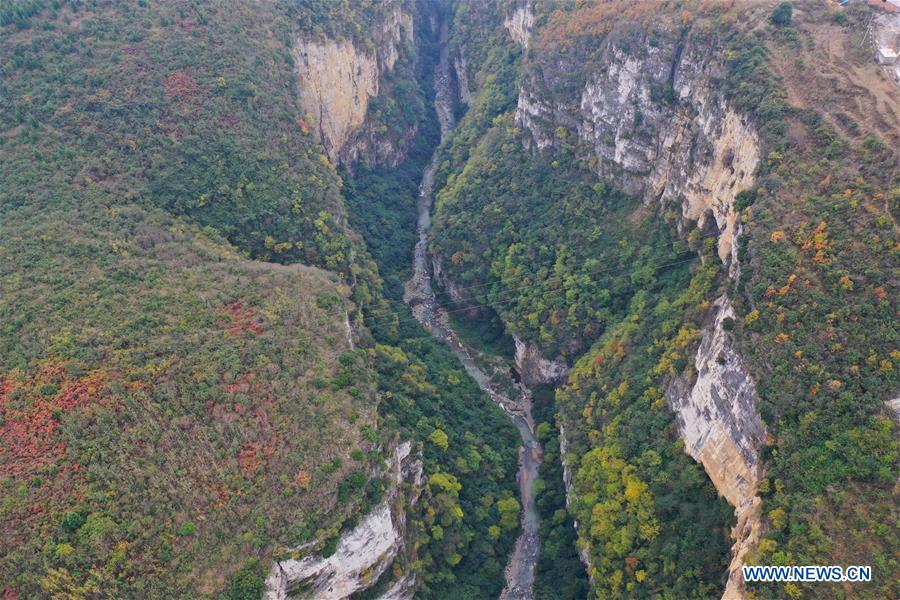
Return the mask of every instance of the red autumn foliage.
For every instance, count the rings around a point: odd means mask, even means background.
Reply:
[[[251,442],[244,445],[239,452],[238,457],[238,462],[242,473],[246,476],[251,476],[268,462],[274,454],[275,450],[275,444],[270,442],[264,445],[258,442]]]
[[[0,475],[8,477],[27,477],[55,463],[66,455],[66,444],[58,434],[60,419],[64,414],[88,405],[102,402],[102,391],[106,383],[106,376],[99,372],[93,372],[75,380],[66,379],[65,370],[58,364],[48,363],[37,376],[26,382],[17,382],[0,377],[0,463]],[[51,396],[44,396],[43,389],[48,385],[56,385],[59,389]],[[16,401],[11,397],[16,392]]]
[[[262,466],[262,461],[259,455],[261,448],[260,443],[253,442],[245,445],[239,452],[238,457],[238,462],[241,470],[244,475],[250,475]]]
[[[639,559],[634,556],[629,556],[625,558],[625,562],[627,566],[626,570],[629,574],[633,573],[635,568],[639,563]]]
[[[192,97],[200,93],[202,89],[196,82],[188,71],[184,70],[180,70],[172,73],[168,76],[165,85],[165,93],[168,99],[175,96]]]
[[[216,497],[216,501],[214,505],[215,508],[220,508],[226,505],[231,497],[232,493],[230,489],[223,485],[217,485],[214,489]]]
[[[18,594],[12,587],[7,587],[2,590],[2,600],[18,600],[19,598]]]
[[[251,382],[253,381],[255,374],[254,372],[250,371],[237,378],[233,383],[224,385],[227,393],[246,393],[250,391]]]
[[[235,301],[225,306],[224,311],[230,320],[226,325],[226,329],[230,335],[237,337],[245,333],[261,334],[263,330],[256,318],[256,309],[252,307],[245,307],[241,301]]]
[[[874,290],[874,294],[877,298],[882,299],[884,299],[888,296],[884,287],[879,287]]]

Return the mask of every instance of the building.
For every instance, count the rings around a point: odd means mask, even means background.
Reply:
[[[876,52],[876,61],[882,65],[892,65],[896,63],[898,56],[898,52],[886,47],[879,47]]]

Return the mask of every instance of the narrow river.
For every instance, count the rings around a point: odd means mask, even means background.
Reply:
[[[517,475],[520,491],[520,500],[524,509],[522,519],[522,532],[506,567],[506,584],[500,598],[504,600],[531,600],[533,596],[534,571],[540,549],[538,513],[535,505],[534,486],[542,456],[541,448],[534,434],[534,424],[531,414],[531,393],[525,386],[512,380],[511,373],[507,373],[509,387],[517,390],[517,397],[511,398],[504,394],[474,359],[478,349],[465,346],[451,327],[447,313],[436,301],[429,270],[427,253],[428,235],[431,225],[434,177],[439,153],[437,147],[421,179],[417,207],[417,234],[413,260],[413,274],[405,287],[404,300],[410,307],[416,319],[436,337],[445,341],[484,391],[508,414],[520,433],[523,443],[519,453],[519,470]],[[446,37],[447,33],[445,28],[441,33],[441,55],[435,74],[435,106],[440,124],[442,144],[454,126]]]

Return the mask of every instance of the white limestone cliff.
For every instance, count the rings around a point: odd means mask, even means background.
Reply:
[[[404,508],[417,501],[422,485],[422,462],[412,455],[412,443],[404,442],[394,450],[388,469],[391,485],[383,500],[350,531],[340,536],[335,553],[326,558],[314,554],[277,561],[266,578],[264,600],[286,600],[290,598],[314,598],[324,600],[339,600],[370,587],[389,566],[402,548],[406,531],[406,514]],[[392,587],[394,599],[410,598],[416,585],[407,580],[403,587]],[[400,504],[399,511],[394,505]]]
[[[299,113],[313,122],[309,124],[317,134],[332,162],[353,163],[366,153],[374,160],[381,158],[390,164],[397,151],[392,141],[377,135],[373,128],[366,127],[366,119],[371,99],[379,94],[383,75],[393,70],[404,43],[412,43],[414,37],[412,16],[403,11],[400,2],[391,1],[385,3],[373,26],[371,47],[360,47],[349,39],[311,39],[298,34],[294,38],[293,55],[298,82]]]
[[[734,243],[736,216],[733,205],[736,194],[751,187],[759,159],[759,139],[751,123],[728,106],[724,96],[711,80],[722,70],[708,44],[673,40],[671,44],[653,46],[645,38],[634,43],[646,45],[642,56],[627,52],[614,43],[607,42],[597,62],[603,66],[588,76],[579,98],[557,98],[551,91],[560,85],[561,74],[553,71],[559,64],[533,68],[520,90],[516,120],[529,133],[530,143],[539,150],[557,143],[556,128],[561,126],[574,132],[585,152],[590,152],[594,171],[628,193],[665,206],[673,203],[680,206],[684,219],[696,220],[702,229],[711,215],[719,232],[718,249],[721,260],[729,260]]]
[[[735,509],[737,523],[732,531],[732,556],[724,598],[731,600],[743,597],[741,571],[744,556],[758,542],[760,535],[760,499],[755,492],[761,473],[760,450],[765,441],[766,429],[757,412],[758,397],[754,383],[741,357],[736,351],[730,336],[725,327],[726,319],[733,319],[735,314],[727,295],[723,295],[714,302],[715,318],[710,327],[704,328],[700,345],[695,358],[696,380],[691,388],[680,378],[672,382],[665,391],[667,402],[675,414],[686,451],[703,466],[717,490]]]
[[[531,33],[534,21],[534,15],[530,0],[525,0],[513,9],[512,13],[506,16],[503,23],[510,35],[523,49],[527,49],[529,45]]]

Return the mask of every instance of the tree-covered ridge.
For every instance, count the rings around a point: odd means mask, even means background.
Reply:
[[[842,101],[843,88],[814,69],[802,69],[810,79],[801,82],[785,62],[813,60],[817,29],[835,23],[829,35],[840,41],[870,18],[866,9],[830,14],[818,6],[804,4],[803,20],[764,27],[733,39],[728,55],[726,89],[734,105],[754,115],[765,147],[757,187],[739,199],[745,233],[739,254],[744,274],[733,292],[740,315],[734,332],[753,372],[761,399],[760,411],[774,437],[766,452],[768,472],[760,487],[768,531],[752,560],[762,564],[872,564],[873,583],[853,589],[855,596],[877,598],[897,596],[898,555],[896,483],[900,454],[896,425],[884,402],[897,396],[900,341],[896,327],[898,289],[896,274],[898,242],[897,214],[900,198],[900,166],[896,146],[900,133],[897,123],[879,122],[869,108],[859,113]],[[757,587],[760,596],[822,597],[822,586],[791,584]],[[848,51],[844,69],[866,70],[872,59]],[[805,94],[822,94],[832,99],[815,110],[799,108]],[[840,598],[836,587],[826,592]]]
[[[116,596],[213,596],[228,588],[231,575],[246,563],[241,585],[258,588],[261,563],[247,564],[248,556],[266,557],[277,543],[294,544],[337,526],[362,503],[373,444],[360,427],[375,428],[374,377],[363,356],[338,356],[346,346],[344,293],[335,279],[309,269],[245,262],[224,235],[244,254],[287,262],[302,259],[347,272],[351,258],[348,237],[340,226],[339,181],[293,116],[293,88],[276,83],[289,70],[285,43],[264,21],[278,22],[272,8],[186,3],[45,2],[4,21],[0,169],[3,349],[0,353],[3,553],[0,557],[0,588],[23,597],[104,592]],[[323,429],[346,441],[340,448],[315,442]],[[191,222],[174,221],[159,209],[191,218]],[[349,461],[349,448],[362,450],[362,461]],[[352,493],[337,496],[346,477]]]
[[[590,557],[597,596],[602,598],[670,592],[675,597],[705,598],[719,594],[728,561],[728,525],[733,521],[732,509],[719,497],[699,465],[686,454],[675,423],[663,397],[662,387],[672,376],[691,373],[691,360],[710,298],[715,295],[720,274],[714,254],[708,254],[704,266],[695,266],[689,285],[668,286],[657,293],[637,292],[631,302],[628,315],[614,326],[577,362],[566,385],[556,393],[569,441],[569,453],[563,458],[574,473],[574,499],[572,510],[583,525],[581,540]]]
[[[538,3],[529,61],[543,65],[546,98],[580,93],[603,39],[613,34],[620,52],[639,58],[652,49],[629,44],[629,31],[651,28],[655,36],[708,36],[724,48],[720,84],[732,107],[750,115],[762,136],[763,158],[755,188],[737,197],[745,234],[739,252],[742,276],[738,286],[724,280],[741,316],[729,326],[758,383],[761,413],[773,437],[763,454],[768,475],[761,484],[767,535],[750,561],[781,564],[874,564],[878,580],[858,592],[870,597],[896,596],[897,549],[894,481],[899,463],[896,425],[884,405],[897,391],[896,279],[898,160],[895,148],[900,132],[880,103],[865,111],[861,90],[840,80],[843,72],[862,78],[875,69],[856,34],[871,16],[865,8],[831,12],[810,2],[794,13],[782,8],[777,19],[763,7],[653,2],[649,3]],[[678,300],[677,284],[663,300],[637,293],[648,304],[622,320],[602,324],[603,337],[578,364],[558,399],[574,449],[571,464],[587,459],[591,464],[574,487],[591,501],[575,508],[582,523],[603,523],[588,532],[601,578],[594,581],[600,593],[626,583],[609,563],[626,535],[646,558],[656,556],[648,535],[654,522],[642,492],[660,468],[639,461],[646,440],[621,447],[622,432],[633,438],[632,419],[659,413],[660,423],[649,427],[658,440],[677,438],[656,392],[667,376],[688,371],[707,304],[724,282],[697,272],[691,301]],[[546,183],[546,172],[523,157],[517,140],[498,136],[498,127],[467,127],[469,116],[460,127],[468,139],[443,167],[447,184],[440,194],[434,248],[450,274],[475,301],[492,303],[514,333],[531,335],[550,355],[579,333],[567,319],[554,319],[557,336],[523,327],[536,312],[515,313],[523,298],[557,298],[544,290],[555,285],[553,270],[528,280],[542,266],[538,251],[550,247],[561,229],[565,239],[581,240],[590,228],[568,220],[572,198],[584,197],[590,178]],[[517,272],[495,258],[511,247],[503,226],[529,241]],[[827,74],[819,75],[824,62],[839,60],[816,55],[823,36],[838,39],[847,56]],[[565,199],[547,220],[527,211],[546,186]],[[756,589],[757,594],[800,597],[823,593],[821,586],[783,585]],[[491,296],[509,272],[527,277],[507,294]],[[709,231],[686,236],[695,250],[711,243]],[[573,313],[574,323],[592,328],[598,313]],[[560,127],[554,146],[565,155],[569,133]],[[634,521],[606,519],[631,506]],[[554,173],[564,173],[570,162],[559,160]],[[474,224],[474,237],[460,234],[467,225]],[[634,501],[621,497],[631,483]],[[492,48],[504,48],[508,40],[498,38]],[[671,102],[662,89],[657,102]],[[646,571],[644,581],[660,581]]]
[[[281,262],[302,261],[346,272],[351,259],[339,194],[339,181],[309,130],[298,118],[289,49],[291,28],[283,15],[267,2],[257,8],[241,3],[127,3],[97,2],[51,3],[29,21],[31,28],[6,27],[1,41],[4,58],[3,94],[8,108],[0,116],[5,134],[1,153],[9,192],[16,203],[33,202],[38,179],[45,194],[63,182],[79,186],[97,186],[117,197],[187,216],[218,231],[252,257]]]
[[[571,146],[556,154],[547,153],[532,155],[525,149],[510,116],[494,118],[494,125],[481,139],[459,174],[451,174],[437,199],[432,250],[444,259],[444,269],[451,280],[461,284],[475,302],[491,305],[502,316],[511,332],[524,339],[537,342],[549,355],[579,356],[608,326],[623,315],[636,290],[657,291],[673,278],[669,263],[676,267],[694,258],[686,243],[674,240],[668,226],[651,211],[641,208],[638,201],[601,182],[580,166]],[[557,134],[565,140],[569,135],[562,127]]]
[[[371,438],[363,434],[375,427],[374,375],[362,353],[351,351],[343,321],[346,291],[333,276],[306,267],[247,262],[219,237],[128,203],[109,208],[86,205],[76,209],[29,205],[4,212],[0,357],[0,517],[4,542],[0,571],[3,586],[22,597],[81,597],[101,591],[116,597],[212,597],[227,587],[230,576],[251,557],[265,558],[277,543],[296,544],[337,526],[363,501],[370,461],[381,461]],[[349,449],[360,450],[359,460],[350,460]],[[337,493],[346,479],[350,495]]]
[[[269,3],[39,2],[11,19],[4,12],[0,126],[0,214],[2,267],[0,381],[0,489],[4,545],[0,555],[0,590],[20,597],[109,595],[120,597],[243,597],[259,593],[262,573],[276,546],[335,538],[343,522],[375,500],[382,484],[368,476],[380,467],[373,360],[365,350],[351,351],[345,322],[351,293],[358,302],[371,299],[379,284],[361,255],[355,256],[340,197],[340,180],[296,114],[288,21]],[[289,263],[303,260],[338,272],[246,261],[245,257]]]

